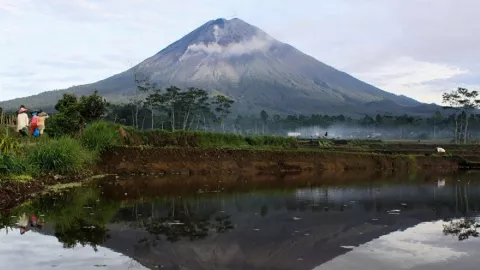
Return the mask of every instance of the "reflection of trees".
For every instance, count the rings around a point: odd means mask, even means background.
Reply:
[[[202,239],[206,237],[210,232],[223,233],[230,231],[234,228],[229,215],[224,213],[220,213],[215,209],[204,205],[203,207],[193,207],[194,203],[181,199],[180,200],[172,198],[168,204],[160,205],[161,210],[168,209],[164,216],[158,217],[154,217],[153,210],[150,218],[140,220],[132,223],[132,226],[144,228],[150,235],[154,236],[153,239],[141,239],[140,242],[151,242],[154,246],[157,240],[161,240],[161,236],[165,236],[167,241],[174,242],[186,237],[191,241]]]
[[[86,245],[90,245],[96,250],[97,246],[102,244],[108,237],[108,231],[105,226],[119,209],[119,203],[114,203],[98,199],[100,195],[98,188],[92,187],[83,187],[51,194],[43,195],[30,203],[16,209],[16,213],[36,213],[43,216],[46,224],[53,224],[55,235],[65,248],[74,248],[77,244]]]
[[[459,219],[447,220],[443,226],[443,233],[446,235],[453,235],[458,237],[459,241],[467,240],[470,237],[478,237],[480,234],[477,230],[480,228],[480,224],[475,217],[469,217],[471,208],[469,199],[470,183],[457,183],[455,186],[455,213],[465,216]]]
[[[82,219],[78,219],[77,221],[73,222],[72,226],[54,233],[59,241],[63,244],[65,248],[74,248],[77,244],[81,244],[83,246],[88,245],[92,246],[95,251],[97,251],[97,246],[102,244],[109,238],[108,231],[104,226],[94,226]]]
[[[474,218],[460,218],[462,219],[452,220],[448,221],[448,224],[443,224],[443,231],[445,235],[453,235],[458,237],[459,241],[462,241],[471,237],[478,237],[479,235],[478,229],[480,228],[480,223]]]

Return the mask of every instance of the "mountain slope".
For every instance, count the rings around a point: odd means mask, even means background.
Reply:
[[[208,22],[187,35],[131,69],[98,82],[61,91],[43,93],[34,98],[26,98],[3,102],[0,106],[17,108],[21,103],[36,107],[50,107],[63,92],[73,92],[79,94],[91,93],[94,88],[111,101],[127,101],[134,93],[133,69],[163,86],[175,85],[181,87],[201,87],[213,93],[222,93],[237,101],[235,108],[240,113],[257,113],[263,109],[277,113],[326,113],[335,114],[344,113],[353,114],[379,112],[371,103],[386,100],[393,101],[387,112],[392,113],[413,111],[415,106],[422,106],[419,102],[404,96],[398,96],[381,90],[333,68],[303,53],[291,46],[273,38],[261,30],[239,19],[216,19]]]

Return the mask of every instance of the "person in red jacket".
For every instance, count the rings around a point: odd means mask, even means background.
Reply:
[[[34,135],[33,134],[38,127],[38,118],[37,113],[35,110],[32,114],[32,118],[30,124],[30,135]]]

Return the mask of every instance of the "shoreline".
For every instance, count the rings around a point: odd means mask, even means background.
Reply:
[[[26,182],[10,181],[0,181],[0,211],[6,211],[15,207],[42,192],[56,185],[74,183],[85,183],[96,176],[109,175],[124,175],[136,177],[170,175],[190,176],[229,177],[233,176],[246,177],[251,180],[288,175],[290,176],[301,175],[319,176],[326,175],[341,175],[347,173],[370,175],[378,173],[387,173],[414,174],[418,172],[424,173],[445,174],[459,172],[468,167],[463,165],[466,161],[459,157],[422,156],[382,154],[363,152],[347,152],[303,149],[234,149],[192,148],[156,148],[134,147],[116,147],[103,153],[99,163],[91,170],[75,176],[67,176],[49,175]],[[334,183],[335,179],[331,178],[329,183]]]
[[[364,152],[348,152],[299,149],[224,149],[180,148],[151,148],[129,147],[116,147],[101,156],[101,161],[97,166],[97,171],[104,173],[127,174],[174,174],[191,175],[198,174],[202,175],[209,174],[245,174],[250,175],[313,171],[318,172],[328,170],[351,171],[401,171],[432,170],[444,172],[453,172],[462,169],[462,160],[451,157],[411,155],[383,154]]]

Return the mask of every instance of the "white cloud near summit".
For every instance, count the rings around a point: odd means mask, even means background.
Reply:
[[[44,91],[94,82],[123,71],[154,54],[211,19],[237,17],[260,28],[275,38],[291,45],[319,60],[390,92],[407,95],[425,102],[439,102],[442,92],[463,85],[480,90],[480,52],[480,1],[474,0],[305,0],[299,1],[287,0],[241,1],[187,0],[177,1],[155,0],[41,0],[0,0],[0,100],[6,100],[16,97],[26,96]],[[214,44],[198,44],[191,47],[192,52],[199,51],[232,54],[239,54],[252,50],[262,50],[269,42],[253,39],[250,43],[238,44],[223,49]]]
[[[227,46],[222,46],[215,42],[209,43],[208,44],[200,43],[190,45],[187,49],[186,56],[190,53],[201,52],[209,54],[220,54],[226,57],[233,56],[239,56],[243,54],[247,54],[259,51],[266,51],[271,47],[272,41],[265,38],[259,37],[254,37],[248,40],[240,42],[228,44]]]

